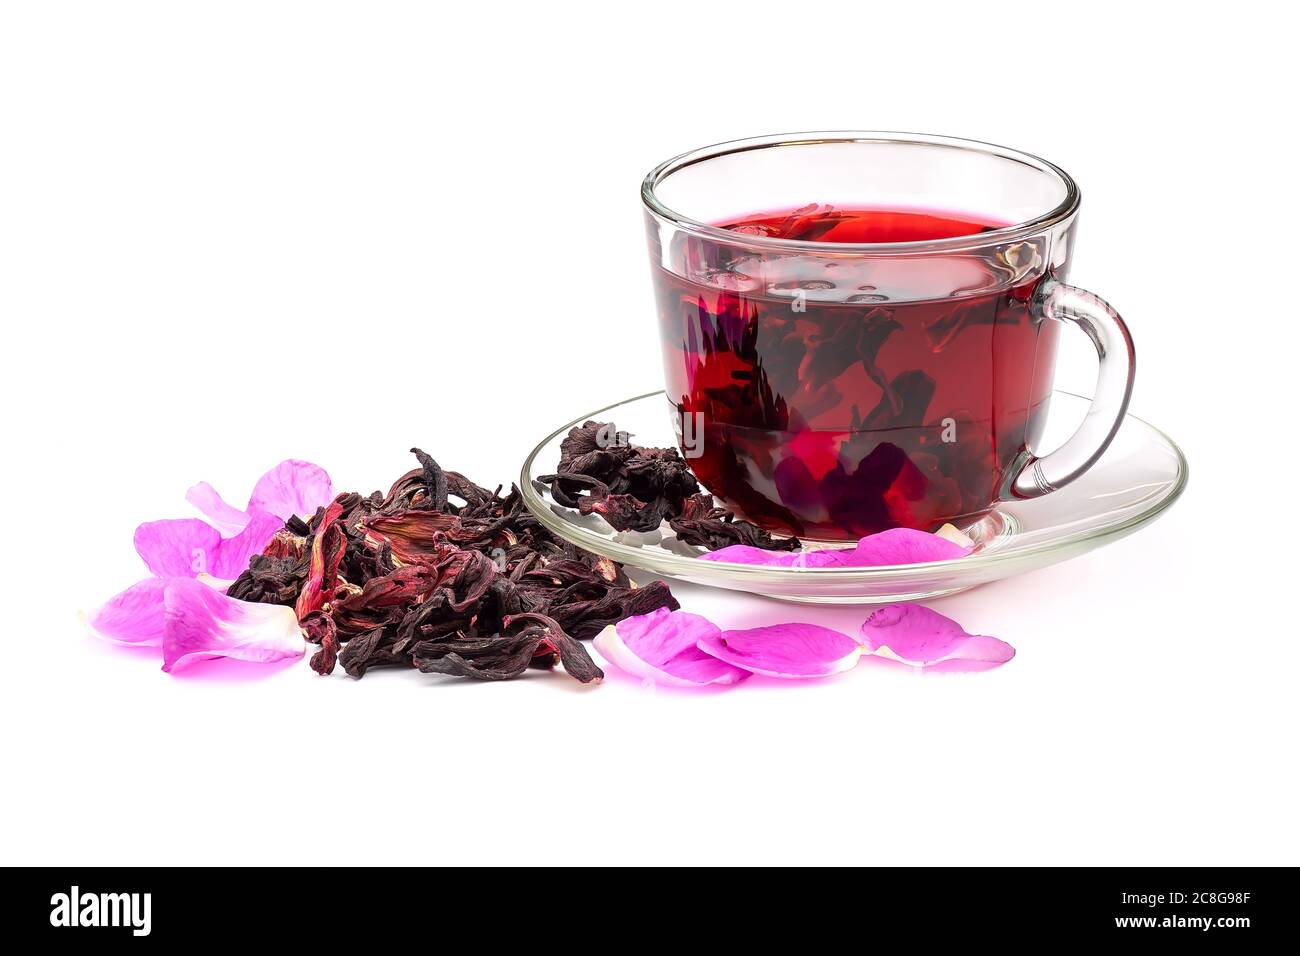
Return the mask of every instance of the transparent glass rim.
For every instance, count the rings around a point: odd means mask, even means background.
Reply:
[[[643,179],[641,194],[644,205],[657,217],[686,231],[733,245],[772,250],[870,254],[945,251],[976,248],[1026,239],[1072,217],[1079,207],[1081,196],[1077,183],[1063,169],[1037,156],[997,145],[974,140],[930,134],[883,131],[822,131],[771,135],[729,141],[689,151],[660,163]],[[1056,207],[1033,219],[975,235],[933,240],[879,243],[853,243],[823,242],[751,236],[698,221],[667,207],[659,199],[655,190],[668,177],[684,168],[724,156],[760,149],[852,142],[929,145],[985,154],[1020,163],[1057,178],[1065,189],[1065,197]]]

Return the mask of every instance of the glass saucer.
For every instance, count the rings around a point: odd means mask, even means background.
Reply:
[[[1168,436],[1136,416],[1128,415],[1104,456],[1085,475],[1063,488],[1038,499],[1001,504],[989,515],[964,530],[977,542],[976,550],[964,558],[934,563],[856,568],[775,568],[699,560],[702,549],[679,542],[666,523],[656,533],[617,532],[596,515],[584,516],[555,502],[537,476],[553,473],[560,458],[560,442],[574,426],[589,420],[613,422],[619,430],[631,432],[634,443],[658,448],[677,445],[665,394],[653,392],[588,413],[556,430],[535,448],[523,464],[520,484],[526,506],[552,533],[589,551],[659,575],[791,601],[822,603],[882,603],[938,597],[1062,561],[1117,540],[1151,522],[1177,499],[1186,485],[1189,467],[1181,450]],[[1091,399],[1058,390],[1054,394],[1043,449],[1050,449],[1070,435],[1087,412]]]

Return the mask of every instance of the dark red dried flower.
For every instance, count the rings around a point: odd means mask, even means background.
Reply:
[[[631,444],[629,433],[618,431],[613,424],[590,421],[572,429],[561,443],[561,457],[556,473],[539,477],[559,505],[577,509],[582,515],[599,514],[615,531],[658,531],[665,519],[681,542],[713,550],[739,543],[776,551],[797,551],[802,545],[797,538],[778,538],[723,508],[701,490],[688,465],[675,448],[647,448]]]

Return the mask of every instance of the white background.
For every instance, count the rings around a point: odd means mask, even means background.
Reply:
[[[5,4],[0,33],[0,318],[4,328],[3,605],[0,857],[14,863],[806,863],[1293,864],[1297,861],[1295,548],[1297,355],[1293,45],[1266,5],[696,3],[615,4]],[[758,133],[844,128],[937,131],[1012,145],[1059,162],[1082,183],[1085,201],[1072,279],[1107,297],[1132,323],[1140,360],[1133,410],[1181,440],[1193,466],[1189,493],[1166,517],[1134,537],[1065,564],[939,602],[939,609],[1020,649],[1012,664],[988,674],[923,678],[868,664],[834,682],[697,696],[649,693],[615,679],[589,690],[555,674],[490,687],[395,672],[318,680],[303,663],[240,680],[223,671],[168,678],[154,659],[94,643],[75,616],[143,575],[130,541],[138,521],[188,515],[183,490],[205,478],[239,505],[264,468],[290,455],[324,463],[342,488],[387,488],[416,443],[485,484],[511,481],[532,444],[564,420],[659,384],[637,185],[652,164],[691,147]],[[819,612],[680,586],[682,604],[726,622],[802,618],[853,627],[862,611]],[[1093,362],[1080,336],[1062,362],[1061,385],[1090,390]]]

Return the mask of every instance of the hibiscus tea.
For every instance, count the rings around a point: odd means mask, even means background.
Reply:
[[[736,234],[736,244],[680,234],[673,272],[653,264],[669,397],[682,428],[682,449],[698,479],[732,510],[767,529],[819,540],[847,540],[899,526],[932,531],[947,522],[968,525],[989,511],[1015,467],[1043,430],[1050,394],[1058,323],[1037,321],[1030,306],[1045,272],[1034,244],[930,254],[837,255],[825,244],[920,242],[981,234],[1008,224],[938,211],[812,205],[716,223]],[[747,236],[817,242],[819,247],[745,245]]]

